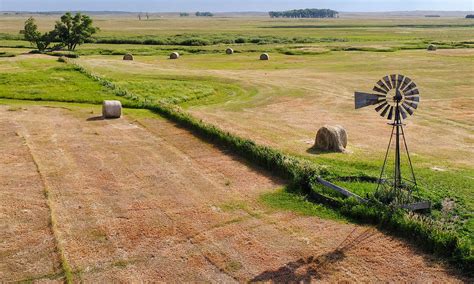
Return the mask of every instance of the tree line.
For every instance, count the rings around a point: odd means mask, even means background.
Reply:
[[[209,12],[197,12],[194,14],[198,17],[213,17],[214,15],[213,13]]]
[[[280,11],[270,11],[268,15],[272,18],[333,18],[338,17],[338,12],[333,10],[327,9],[294,9],[296,10]]]
[[[64,47],[71,51],[75,50],[76,46],[83,44],[86,40],[90,39],[93,34],[97,32],[100,28],[92,26],[93,22],[89,16],[78,13],[74,16],[69,12],[61,16],[60,20],[56,22],[54,29],[51,31],[43,33],[39,32],[34,18],[30,17],[25,23],[24,29],[19,32],[23,34],[25,39],[37,47],[38,50],[42,52],[49,48],[52,43],[57,43],[52,49],[59,49]]]

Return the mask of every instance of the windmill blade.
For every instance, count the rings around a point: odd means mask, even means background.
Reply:
[[[413,89],[410,91],[403,94],[407,97],[417,95],[419,95],[419,93],[418,89]]]
[[[397,77],[396,79],[397,75],[395,74],[391,74],[390,76],[392,87],[393,88],[397,88]]]
[[[404,103],[414,109],[417,109],[417,103],[416,103],[405,101]]]
[[[392,87],[389,76],[385,76],[384,78],[383,76],[383,79],[385,83],[388,87],[390,89],[392,89]]]
[[[379,92],[380,93],[387,94],[388,92],[382,89],[377,86],[374,86],[373,89],[373,91]]]
[[[390,109],[387,119],[391,120],[392,119],[394,106],[391,106]]]
[[[403,80],[402,84],[399,89],[403,89],[402,90],[411,82],[411,79],[408,77],[404,77],[404,82]]]
[[[373,94],[369,93],[359,92],[355,92],[355,109],[357,109],[371,105],[374,105],[381,102],[381,99],[383,99],[386,97],[383,95]]]
[[[409,113],[407,114],[413,115],[414,112],[413,109],[412,110],[406,102],[403,102],[402,105],[403,109],[407,112]]]
[[[399,74],[397,80],[397,88],[399,89],[405,77],[404,75]]]
[[[388,93],[390,89],[384,84],[382,80],[379,80],[377,83],[378,86],[385,90],[384,94],[385,93],[386,94]]]
[[[404,93],[416,88],[417,87],[415,83],[413,82],[411,82],[407,87],[406,86],[404,90],[403,88],[403,91]]]
[[[398,110],[404,120],[405,119],[407,118],[407,115],[403,108],[399,106],[398,109]]]
[[[385,117],[385,116],[387,112],[390,107],[390,105],[387,105],[381,113],[380,115],[383,117]]]
[[[385,102],[375,108],[376,111],[378,112],[387,105],[389,104],[385,101]]]
[[[406,97],[405,100],[410,100],[408,101],[416,102],[418,103],[420,99],[419,96],[412,96],[410,97]]]

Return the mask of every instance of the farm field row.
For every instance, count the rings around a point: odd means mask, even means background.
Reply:
[[[10,198],[1,200],[2,215],[10,221],[0,235],[8,249],[2,251],[1,279],[5,281],[40,281],[64,279],[67,267],[69,280],[86,281],[135,281],[150,280],[174,281],[219,280],[227,282],[302,279],[316,278],[326,281],[345,279],[376,281],[395,279],[406,281],[426,280],[463,281],[436,259],[420,252],[413,247],[373,229],[339,221],[326,220],[273,209],[261,203],[260,196],[282,186],[282,181],[209,144],[203,142],[169,122],[138,110],[127,110],[125,118],[118,120],[97,120],[98,106],[35,102],[31,103],[4,100],[0,106],[0,134],[5,138],[0,149],[2,178],[2,195]],[[290,271],[283,268],[289,265],[297,265],[297,270]]]

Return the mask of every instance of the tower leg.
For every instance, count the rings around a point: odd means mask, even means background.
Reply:
[[[395,173],[394,178],[395,176],[395,180],[394,187],[395,185],[395,190],[399,190],[401,187],[401,170],[400,151],[400,125],[398,121],[396,121],[396,133],[395,158]]]
[[[407,155],[408,160],[411,172],[413,181],[416,188],[417,184],[416,178],[415,176],[413,167],[411,159],[408,148],[405,137],[403,126],[401,126],[401,132],[403,139],[403,143],[404,141],[405,148]]]
[[[390,149],[395,130],[395,125],[393,125],[391,134],[386,152],[383,165],[382,168],[379,179],[376,191],[378,191],[382,182],[382,178],[384,173],[388,158],[388,156]]]

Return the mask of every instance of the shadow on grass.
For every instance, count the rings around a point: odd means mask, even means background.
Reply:
[[[315,155],[336,154],[343,154],[346,152],[341,152],[326,150],[317,149],[314,145],[306,150],[306,154],[307,153]]]

